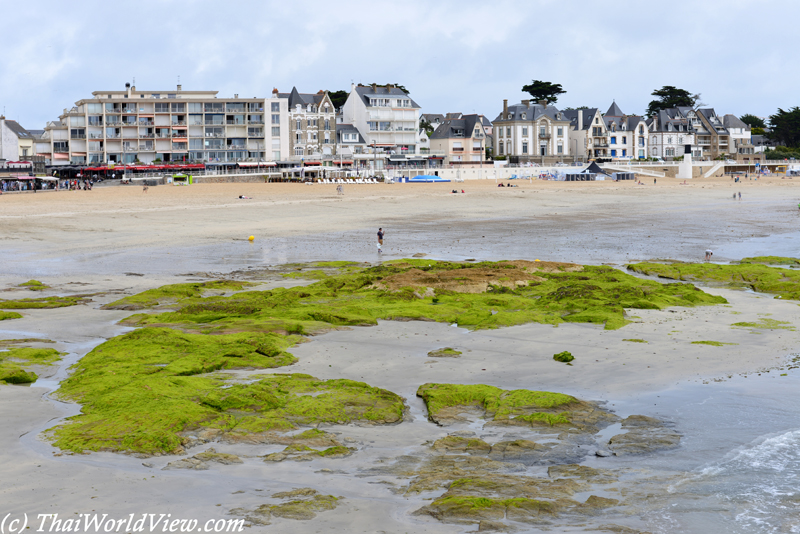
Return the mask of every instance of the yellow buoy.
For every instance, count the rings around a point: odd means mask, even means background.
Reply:
[[[535,262],[540,262],[540,260],[538,259],[536,259]]]
[[[249,236],[248,240],[252,242],[253,240],[254,242],[254,236],[250,235],[252,236]]]

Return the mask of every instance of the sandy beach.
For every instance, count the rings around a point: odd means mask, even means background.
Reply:
[[[764,436],[794,431],[794,405],[768,415],[765,421],[705,435],[715,416],[698,423],[697,406],[708,400],[722,420],[733,415],[730,400],[752,386],[761,392],[739,410],[757,410],[758,400],[798,382],[788,363],[800,352],[800,332],[790,329],[731,328],[733,323],[772,318],[800,328],[798,303],[748,291],[701,286],[705,292],[726,298],[728,305],[627,311],[631,323],[616,331],[589,324],[525,325],[476,332],[441,323],[381,321],[377,326],[341,329],[316,336],[290,350],[299,360],[290,367],[264,371],[234,371],[233,375],[296,372],[323,378],[351,378],[404,396],[408,408],[403,424],[382,427],[332,426],[325,428],[358,451],[348,458],[268,463],[260,458],[281,448],[266,444],[200,443],[186,451],[188,457],[210,448],[239,456],[244,463],[195,470],[163,469],[183,456],[145,458],[104,452],[81,455],[63,454],[40,437],[42,432],[81,408],[50,396],[73,363],[103,341],[131,329],[117,324],[129,311],[99,309],[113,300],[167,284],[218,278],[280,264],[327,260],[348,260],[373,263],[410,256],[451,260],[538,259],[620,267],[632,261],[662,259],[700,261],[709,247],[716,263],[757,255],[800,256],[799,192],[794,181],[775,177],[735,184],[728,178],[632,183],[517,182],[518,188],[498,188],[494,181],[445,184],[386,184],[346,186],[342,197],[328,184],[214,184],[185,187],[98,187],[91,191],[0,195],[0,238],[2,242],[1,299],[32,296],[16,285],[34,278],[52,287],[38,296],[92,294],[89,304],[56,309],[22,310],[23,318],[0,322],[0,339],[42,338],[67,355],[57,366],[43,369],[32,387],[0,385],[0,460],[3,466],[2,515],[104,513],[114,518],[153,513],[205,521],[247,516],[245,512],[274,501],[273,494],[304,487],[343,498],[340,505],[307,521],[273,518],[270,525],[249,524],[251,532],[472,532],[476,527],[412,514],[443,492],[406,493],[409,475],[398,467],[407,457],[429,458],[431,443],[455,431],[471,432],[488,442],[526,438],[517,430],[467,424],[446,429],[430,422],[416,390],[423,383],[489,384],[503,388],[557,391],[601,404],[623,418],[633,414],[662,418],[683,435],[682,449],[639,463],[593,455],[609,430],[582,446],[588,453],[586,466],[640,470],[609,493],[629,507],[610,515],[531,526],[527,531],[604,532],[610,523],[641,532],[754,532],[752,524],[698,516],[661,518],[637,495],[675,481],[710,462],[711,450],[721,457]],[[427,353],[448,346],[463,352],[459,358],[430,358]],[[553,360],[552,355],[567,349],[577,358],[570,367]],[[546,476],[543,465],[514,464],[531,476]],[[379,226],[387,230],[383,255],[377,253],[374,237]],[[659,506],[673,504],[666,492],[656,498]],[[702,345],[695,341],[718,341],[724,346]],[[787,519],[781,528],[800,528]],[[287,284],[274,278],[266,287]]]

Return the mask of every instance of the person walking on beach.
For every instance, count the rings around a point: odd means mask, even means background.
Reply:
[[[378,248],[378,252],[382,254],[382,249],[384,234],[382,228],[379,228],[378,233],[377,231],[378,242],[377,246]]]
[[[705,252],[705,259],[706,261],[710,261],[711,257],[713,254],[712,250],[708,249]]]
[[[738,199],[741,200],[741,192],[738,192]]]

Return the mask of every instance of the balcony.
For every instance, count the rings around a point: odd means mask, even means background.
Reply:
[[[464,148],[462,147],[453,147],[452,150],[454,152],[464,152]]]
[[[247,123],[250,124],[262,125],[265,124],[263,120],[248,120]]]
[[[88,124],[88,127],[103,127],[103,123],[101,122],[94,122],[90,121]]]
[[[593,143],[594,148],[608,148],[609,146],[609,144],[607,142],[603,141],[597,141]]]
[[[120,134],[106,134],[105,138],[106,137],[108,139],[118,139],[121,137]]]
[[[123,152],[137,152],[138,150],[138,148],[133,146],[123,146],[122,148]]]
[[[130,108],[132,107],[125,107],[123,106],[121,111],[123,112],[121,113],[129,113],[134,114],[138,112],[137,108],[136,107]]]
[[[154,134],[150,133],[144,133],[146,134],[141,134],[140,133],[139,138],[144,139],[150,139],[154,138]]]
[[[245,121],[244,120],[240,120],[236,119],[238,120],[226,120],[226,124],[229,125],[244,125],[245,123]]]
[[[172,122],[172,126],[186,126],[187,124],[188,123],[184,120],[178,120]]]
[[[224,125],[224,121],[220,120],[206,120],[204,124],[207,125]]]
[[[138,122],[124,122],[124,120],[121,124],[121,126],[126,127],[136,127],[138,126]]]
[[[173,132],[172,135],[173,138],[185,138],[187,137],[187,133],[185,132]]]
[[[549,133],[541,133],[541,131],[538,135],[538,138],[541,139],[549,139],[551,138],[551,134]]]
[[[138,122],[138,126],[146,127],[149,126],[153,126],[154,124],[155,123],[151,120],[141,120]]]
[[[155,137],[159,139],[170,139],[171,137],[172,136],[168,133],[160,133],[155,135]]]
[[[149,152],[154,151],[154,145],[152,144],[146,144],[142,145],[139,145],[138,150],[140,151]]]
[[[121,112],[122,111],[118,108],[114,108],[116,109],[105,109],[105,113],[108,114],[120,114]]]
[[[84,134],[71,134],[70,137],[70,139],[86,139],[86,135]]]

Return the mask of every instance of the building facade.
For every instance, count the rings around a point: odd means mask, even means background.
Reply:
[[[609,157],[609,141],[608,132],[602,115],[598,108],[583,108],[579,109],[564,110],[563,114],[570,121],[569,136],[569,144],[571,153],[578,159],[587,160]]]
[[[257,161],[266,159],[265,130],[265,100],[258,98],[218,98],[216,91],[184,91],[180,85],[173,91],[140,91],[127,83],[124,91],[95,91],[92,98],[80,100],[70,109],[65,109],[59,119],[48,123],[42,136],[34,141],[36,153],[44,156],[52,164],[150,163],[156,161],[166,162]]]
[[[419,152],[418,147],[419,141],[418,136],[419,128],[420,106],[404,91],[391,85],[381,86],[374,85],[366,86],[352,84],[350,94],[342,109],[342,123],[355,125],[370,147],[382,149],[387,153],[404,154],[415,154]]]
[[[543,161],[543,158],[551,157],[562,158],[570,156],[569,145],[569,132],[570,120],[559,110],[545,101],[535,104],[528,100],[524,100],[519,104],[509,106],[508,101],[504,100],[502,113],[492,122],[494,135],[494,156],[504,156],[517,158],[523,161]]]
[[[11,161],[29,160],[34,154],[34,136],[27,130],[15,121],[7,119],[0,114],[0,160]]]
[[[298,160],[310,157],[329,156],[334,155],[336,150],[336,113],[328,92],[323,90],[313,94],[301,93],[294,87],[290,93],[281,93],[274,89],[271,98],[266,102],[270,110],[272,159]]]
[[[643,159],[647,157],[648,151],[648,135],[649,131],[643,117],[624,114],[614,101],[603,117],[608,137],[608,157],[615,159]]]
[[[691,107],[677,107],[659,111],[646,121],[649,132],[649,152],[648,157],[655,158],[671,159],[677,157],[682,157],[686,145],[690,145],[693,158],[703,158],[703,150],[695,143],[695,133],[700,127],[700,119]]]
[[[460,119],[445,119],[434,132],[430,139],[431,150],[436,154],[441,153],[444,157],[444,164],[468,162],[482,162],[485,156],[486,136],[480,115],[461,115]]]

